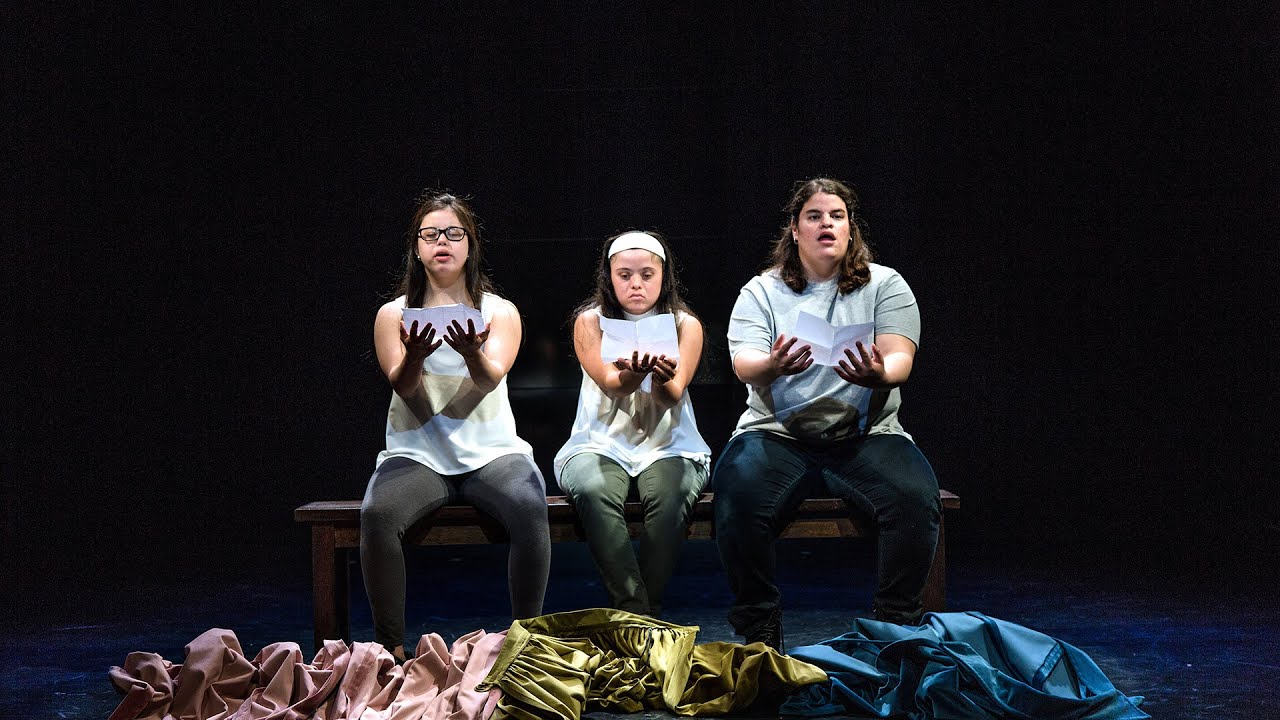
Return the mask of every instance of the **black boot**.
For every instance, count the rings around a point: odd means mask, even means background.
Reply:
[[[775,608],[767,617],[744,632],[744,644],[750,644],[756,642],[761,642],[772,648],[780,654],[784,654],[784,646],[781,608]]]
[[[887,622],[904,626],[918,626],[922,624],[922,620],[924,613],[922,608],[917,608],[913,611],[891,610],[874,604],[872,611],[873,619],[880,621]]]

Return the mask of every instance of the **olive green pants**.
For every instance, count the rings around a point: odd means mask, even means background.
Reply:
[[[652,464],[633,477],[613,459],[596,453],[582,453],[571,458],[563,468],[559,481],[573,504],[583,526],[589,548],[613,607],[635,613],[654,615],[660,613],[666,585],[676,565],[681,544],[685,538],[688,517],[707,479],[706,467],[681,457],[664,458]],[[633,480],[644,512],[638,555],[633,549],[623,511]]]

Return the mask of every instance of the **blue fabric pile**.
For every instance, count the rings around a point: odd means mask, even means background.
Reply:
[[[919,720],[969,720],[991,718],[1034,718],[1038,720],[1137,720],[1151,717],[1138,708],[1144,698],[1127,696],[1116,689],[1088,655],[1073,646],[1016,624],[973,613],[927,613],[920,627],[910,627],[858,618],[852,632],[817,644],[792,649],[788,655],[826,670],[830,681],[808,686],[792,694],[780,709],[783,715],[807,717],[846,715]]]

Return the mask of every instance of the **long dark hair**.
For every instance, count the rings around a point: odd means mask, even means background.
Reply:
[[[423,192],[415,201],[416,207],[409,230],[405,237],[405,256],[403,272],[396,288],[396,295],[405,295],[405,307],[423,307],[428,283],[424,267],[417,257],[416,246],[421,222],[426,215],[437,210],[448,209],[453,210],[466,230],[469,244],[468,255],[463,268],[466,291],[473,306],[479,308],[483,293],[495,291],[493,284],[483,269],[483,243],[478,219],[466,200],[444,191],[430,189]]]
[[[845,255],[839,267],[838,286],[840,294],[846,294],[867,284],[870,280],[869,264],[874,258],[865,236],[867,232],[865,220],[857,214],[858,204],[856,194],[849,186],[838,180],[821,177],[797,183],[790,201],[785,208],[788,218],[774,244],[769,261],[769,269],[776,269],[787,286],[795,292],[802,292],[808,284],[792,232],[792,225],[798,222],[799,216],[806,202],[817,193],[825,193],[837,196],[845,203],[849,219],[851,235]]]
[[[666,257],[662,262],[663,277],[658,298],[654,308],[657,313],[671,313],[677,315],[677,333],[679,329],[678,315],[682,314],[697,317],[682,298],[682,287],[677,276],[675,260],[670,245],[662,235],[654,231],[628,231],[609,237],[601,249],[594,290],[574,311],[573,318],[594,307],[599,307],[602,316],[613,319],[624,319],[624,311],[615,294],[611,282],[610,247],[617,238],[629,232],[642,232],[654,238],[662,247]]]

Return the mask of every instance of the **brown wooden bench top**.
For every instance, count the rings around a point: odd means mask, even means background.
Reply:
[[[422,521],[406,534],[406,543],[425,545],[479,544],[507,541],[505,533],[493,519],[469,505],[446,505]],[[785,538],[808,537],[861,537],[867,533],[862,524],[851,518],[845,503],[838,498],[811,498],[802,502],[796,514],[796,520],[781,536]],[[330,526],[336,529],[358,528],[360,500],[310,502],[295,509],[293,518],[299,523]],[[566,496],[547,496],[547,505],[553,543],[583,540],[576,515]],[[689,537],[693,539],[714,538],[712,493],[702,493],[691,514]],[[640,502],[626,502],[624,512],[634,531],[638,531],[643,512]],[[940,495],[944,511],[960,508],[960,497],[942,489]],[[358,536],[340,532],[337,547],[358,547]]]
[[[310,502],[295,509],[294,520],[310,526],[312,543],[314,642],[318,650],[325,639],[340,638],[350,641],[349,610],[348,552],[359,547],[360,500]],[[469,545],[507,542],[506,532],[495,520],[469,505],[447,505],[423,519],[407,531],[404,539],[407,544],[428,545]],[[854,518],[842,500],[834,498],[812,498],[802,503],[790,525],[780,534],[781,538],[833,538],[866,536],[870,530],[863,519]],[[926,584],[924,602],[926,610],[939,611],[945,609],[945,511],[960,508],[960,497],[942,489],[940,495],[943,511],[935,554]],[[554,543],[583,540],[582,529],[566,496],[547,496],[551,538]],[[692,511],[688,537],[693,540],[714,538],[713,493],[703,493]],[[642,508],[640,502],[627,502],[624,509],[632,535],[638,535],[642,526]]]

